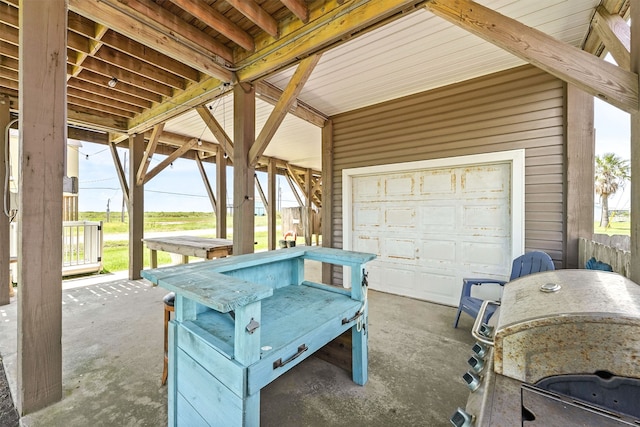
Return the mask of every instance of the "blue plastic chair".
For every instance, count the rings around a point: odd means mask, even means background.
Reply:
[[[530,274],[544,271],[555,270],[554,265],[552,260],[549,255],[541,251],[533,251],[517,257],[513,262],[509,281]],[[489,279],[465,278],[463,281],[463,286],[458,309],[453,327],[457,328],[461,312],[466,312],[475,319],[484,300],[471,296],[471,288],[476,285],[479,286],[485,283],[493,283],[502,286],[508,282],[494,279]],[[486,309],[485,324],[493,314],[496,308],[495,306],[491,305]]]

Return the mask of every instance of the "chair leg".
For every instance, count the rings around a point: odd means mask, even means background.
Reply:
[[[168,374],[168,324],[170,320],[170,312],[174,311],[174,307],[164,304],[164,355],[163,370],[161,382],[162,385],[165,385],[167,380]]]
[[[457,312],[453,326],[454,328],[458,328],[457,327],[460,317],[461,313],[461,309],[459,307],[457,311]]]

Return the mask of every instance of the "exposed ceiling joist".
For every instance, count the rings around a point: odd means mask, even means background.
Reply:
[[[625,70],[630,70],[630,27],[620,15],[614,14],[610,14],[602,5],[596,9],[596,13],[592,21],[593,27],[603,41],[606,49],[610,52],[617,64]]]
[[[165,33],[152,26],[150,16],[161,10],[154,2],[154,6],[145,10],[149,15],[140,16],[139,12],[131,8],[132,5],[146,6],[137,0],[129,0],[126,6],[117,2],[119,6],[113,7],[112,3],[107,4],[105,0],[69,0],[69,9],[79,14],[109,27],[115,31],[144,44],[162,53],[180,61],[202,72],[225,81],[231,81],[231,72],[225,69],[208,55],[193,47],[176,41]],[[180,31],[193,32],[194,28],[185,24],[180,24]],[[123,13],[120,8],[126,8],[131,9],[129,14]],[[220,55],[225,52],[213,52]],[[172,19],[176,16],[169,14]],[[138,15],[138,19],[131,17]]]
[[[253,39],[250,35],[212,7],[203,0],[169,0],[193,16],[219,32],[242,47],[246,50],[251,51],[255,50],[255,44]]]
[[[278,36],[278,24],[276,20],[263,9],[253,0],[225,0],[255,24],[276,39]]]
[[[454,24],[500,47],[559,78],[630,113],[638,111],[638,75],[628,71],[565,43],[559,41],[540,31],[527,26],[470,0],[431,0],[424,4],[428,10]]]
[[[249,165],[255,165],[260,157],[264,152],[289,110],[294,101],[296,100],[308,78],[319,61],[321,56],[318,54],[305,59],[300,63],[278,102],[263,127],[255,142],[249,150]]]
[[[307,6],[303,0],[280,0],[283,4],[303,22],[306,24],[309,19],[309,11]]]

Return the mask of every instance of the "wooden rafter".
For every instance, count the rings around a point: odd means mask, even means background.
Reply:
[[[255,48],[254,40],[250,35],[208,4],[203,0],[170,0],[170,1],[222,34],[226,37],[235,42],[246,50],[253,51]]]
[[[628,112],[638,111],[638,75],[614,65],[570,45],[559,41],[538,30],[529,27],[470,0],[432,0],[425,3],[425,7],[438,16],[502,48],[557,77]]]
[[[307,23],[309,19],[309,11],[307,6],[305,2],[301,0],[280,0],[287,8],[299,18],[302,22]]]
[[[202,180],[213,208],[213,211],[217,213],[218,211],[216,198],[213,191],[205,169],[199,154],[195,156],[195,160],[199,170]]]
[[[269,14],[253,0],[225,0],[230,4],[247,18],[273,37],[277,38],[279,34],[278,29],[278,24],[273,17]]]
[[[89,43],[89,52],[86,53],[82,52],[78,54],[74,63],[73,73],[67,75],[67,80],[78,75],[83,68],[82,66],[84,61],[88,56],[93,55],[101,48],[102,44],[100,40],[108,30],[108,27],[100,24],[95,24],[95,30],[93,35],[93,39]]]
[[[295,116],[304,120],[318,127],[323,127],[328,119],[328,117],[302,101],[296,98],[290,107],[288,112]],[[280,98],[282,97],[283,91],[271,84],[265,81],[261,81],[256,84],[256,96],[262,100],[270,104],[275,106]]]
[[[320,54],[305,59],[300,63],[279,100],[249,152],[249,164],[255,165],[269,144],[293,103],[297,98],[316,65],[320,59]]]
[[[596,9],[596,13],[592,21],[593,27],[603,41],[606,48],[611,54],[618,65],[626,70],[630,70],[630,27],[620,15],[614,15],[609,13],[602,5]]]
[[[205,105],[201,105],[195,108],[198,113],[210,131],[218,141],[223,148],[228,157],[229,158],[233,159],[233,143],[223,128],[211,113]]]
[[[149,181],[173,162],[184,154],[197,144],[197,138],[192,138],[186,143],[181,147],[176,150],[151,170],[147,172],[144,179],[144,183],[147,183]]]
[[[129,189],[123,167],[117,152],[117,148],[114,142],[110,142],[108,143],[116,171],[117,176],[118,176],[123,194],[124,199],[128,206],[129,200]]]
[[[109,27],[118,32],[143,43],[164,54],[179,60],[202,72],[225,81],[231,80],[231,73],[223,68],[208,55],[202,52],[190,43],[173,41],[174,39],[166,37],[165,33],[152,26],[151,15],[155,19],[159,17],[165,17],[161,10],[165,10],[153,3],[154,8],[137,0],[129,0],[126,7],[122,3],[93,0],[69,0],[69,8],[77,13]],[[198,36],[191,34],[197,29],[182,23],[179,30],[190,34],[180,39],[194,41]],[[230,53],[223,49],[218,49],[214,54],[221,56],[226,60],[230,60]],[[139,5],[148,15],[141,15],[139,11],[132,8]],[[204,40],[210,38],[203,33],[200,46],[205,44]],[[175,19],[175,14],[166,17]],[[174,21],[166,21],[165,25]],[[129,13],[123,13],[124,8]],[[175,33],[177,38],[181,33]],[[137,16],[137,19],[131,16]]]
[[[142,160],[138,168],[136,176],[136,181],[137,185],[142,185],[145,181],[147,171],[152,157],[156,150],[158,143],[160,137],[164,129],[164,122],[155,126],[153,130],[149,141],[147,145],[146,149],[143,154]]]

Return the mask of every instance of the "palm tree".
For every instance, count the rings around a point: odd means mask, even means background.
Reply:
[[[630,179],[630,168],[628,160],[624,160],[613,153],[606,153],[600,156],[596,156],[595,175],[595,191],[600,196],[602,209],[600,226],[606,228],[609,223],[609,219],[608,198],[617,192],[620,188],[624,186],[625,181]]]

